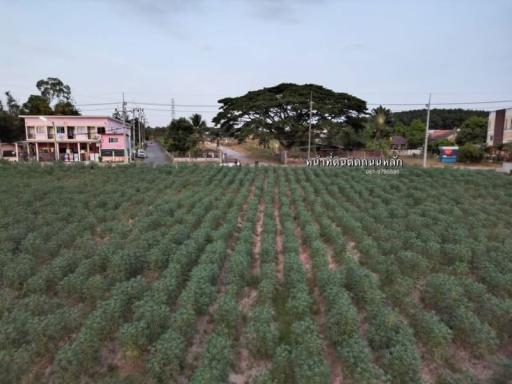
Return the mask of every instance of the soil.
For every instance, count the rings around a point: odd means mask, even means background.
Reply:
[[[473,358],[466,350],[463,346],[455,343],[451,347],[450,352],[453,362],[462,370],[460,371],[469,372],[477,378],[479,382],[487,382],[493,374],[493,365],[486,361]]]
[[[347,246],[347,251],[348,255],[354,259],[354,260],[359,262],[361,255],[359,251],[357,250],[355,246],[356,244],[354,241],[350,240],[349,239]]]
[[[279,281],[282,282],[284,277],[284,255],[283,236],[283,232],[279,213],[280,205],[278,200],[276,197],[274,204],[274,214],[276,225],[276,232],[277,230],[276,239],[276,250],[278,257],[277,272]]]

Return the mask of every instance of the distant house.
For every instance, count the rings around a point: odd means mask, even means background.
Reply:
[[[398,150],[406,149],[408,144],[407,139],[402,136],[397,135],[391,136],[390,142],[391,140],[391,149]]]
[[[487,138],[486,142],[488,146],[495,146],[512,142],[512,108],[507,109],[503,109],[490,112],[488,122]]]
[[[433,142],[435,141],[444,140],[448,140],[454,142],[456,137],[456,131],[454,130],[429,130],[429,141]]]
[[[24,115],[26,138],[24,145],[23,157],[40,161],[50,161],[61,160],[67,162],[95,161],[110,162],[128,162],[131,157],[131,140],[130,129],[119,120],[108,116],[62,116],[52,115],[44,116]]]

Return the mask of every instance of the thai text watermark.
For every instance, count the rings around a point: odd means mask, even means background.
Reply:
[[[311,167],[377,167],[398,168],[403,166],[403,160],[396,155],[395,155],[390,158],[356,158],[352,157],[344,158],[340,158],[336,156],[330,156],[322,158],[317,155],[316,157],[306,160],[306,166]]]

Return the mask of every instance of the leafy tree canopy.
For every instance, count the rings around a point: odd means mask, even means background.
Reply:
[[[460,129],[457,134],[456,142],[458,145],[462,145],[468,143],[480,144],[485,143],[486,139],[487,131],[488,119],[481,117],[473,116],[468,119],[461,125]]]
[[[197,130],[191,122],[187,119],[182,117],[183,118],[176,119],[171,122],[167,129],[166,135],[164,139],[164,144],[169,152],[184,154],[195,149],[199,143],[200,139],[200,136]]]
[[[0,99],[0,142],[12,142],[22,140],[24,135],[24,131],[23,124],[21,120],[18,116],[20,111],[20,107],[19,105],[9,92],[6,92],[6,108],[3,104]]]
[[[69,101],[60,101],[55,104],[54,109],[54,114],[57,115],[80,115],[80,113],[77,109],[74,104]]]
[[[363,127],[363,116],[366,111],[366,102],[349,94],[335,92],[318,85],[312,84],[299,85],[291,83],[283,83],[276,86],[249,92],[245,95],[238,97],[230,97],[219,100],[222,109],[212,121],[220,126],[225,135],[237,138],[241,142],[250,136],[266,140],[275,139],[285,148],[307,145],[308,135],[310,104],[310,96],[313,100],[312,117],[312,143],[321,137],[334,136],[345,140],[344,145],[357,143],[356,138],[351,143],[345,136],[353,135],[361,131]],[[353,133],[343,134],[344,129]]]
[[[33,115],[80,115],[79,111],[73,103],[71,96],[71,91],[70,87],[57,78],[50,77],[45,80],[40,80],[35,84],[41,95],[30,95],[26,102],[20,106],[13,97],[10,92],[6,92],[6,101],[5,106],[0,100],[0,141],[10,142],[24,139],[25,133],[23,120],[19,116],[20,114]]]
[[[475,110],[455,109],[434,109],[431,110],[430,121],[430,129],[434,130],[437,129],[455,129],[460,127],[465,120],[472,116],[488,118],[488,112]],[[408,126],[413,122],[411,121],[418,119],[425,122],[427,112],[424,108],[419,110],[412,110],[393,113],[393,118],[396,122],[400,122]]]
[[[36,84],[37,89],[38,89],[43,97],[47,99],[50,104],[55,100],[64,101],[71,101],[71,91],[70,86],[63,83],[60,79],[52,77],[47,77],[49,78],[40,80]]]
[[[53,111],[48,101],[45,97],[37,95],[30,95],[28,99],[22,106],[22,113],[28,115],[52,115]]]
[[[425,122],[419,119],[414,119],[411,123],[405,133],[405,138],[407,139],[409,148],[413,149],[424,146],[425,132]]]

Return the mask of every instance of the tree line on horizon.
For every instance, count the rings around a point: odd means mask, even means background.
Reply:
[[[199,114],[173,120],[168,126],[154,131],[164,135],[162,141],[170,152],[186,153],[193,150],[206,139],[218,141],[223,136],[243,142],[248,138],[254,138],[263,146],[267,146],[271,140],[276,140],[283,149],[302,148],[308,145],[310,120],[313,145],[339,146],[348,149],[363,148],[381,150],[389,148],[390,136],[399,135],[407,139],[409,149],[423,146],[426,113],[425,109],[395,112],[382,106],[369,110],[366,101],[347,93],[336,92],[316,84],[304,84],[282,83],[275,86],[252,91],[238,97],[227,97],[220,100],[220,112],[213,118],[214,127],[209,127]],[[35,83],[40,94],[33,94],[20,106],[10,92],[6,92],[6,106],[0,101],[0,141],[8,142],[24,139],[24,126],[20,115],[80,115],[72,99],[70,86],[53,76]],[[487,123],[487,112],[459,109],[432,109],[430,129],[458,129],[458,144],[485,142]]]

